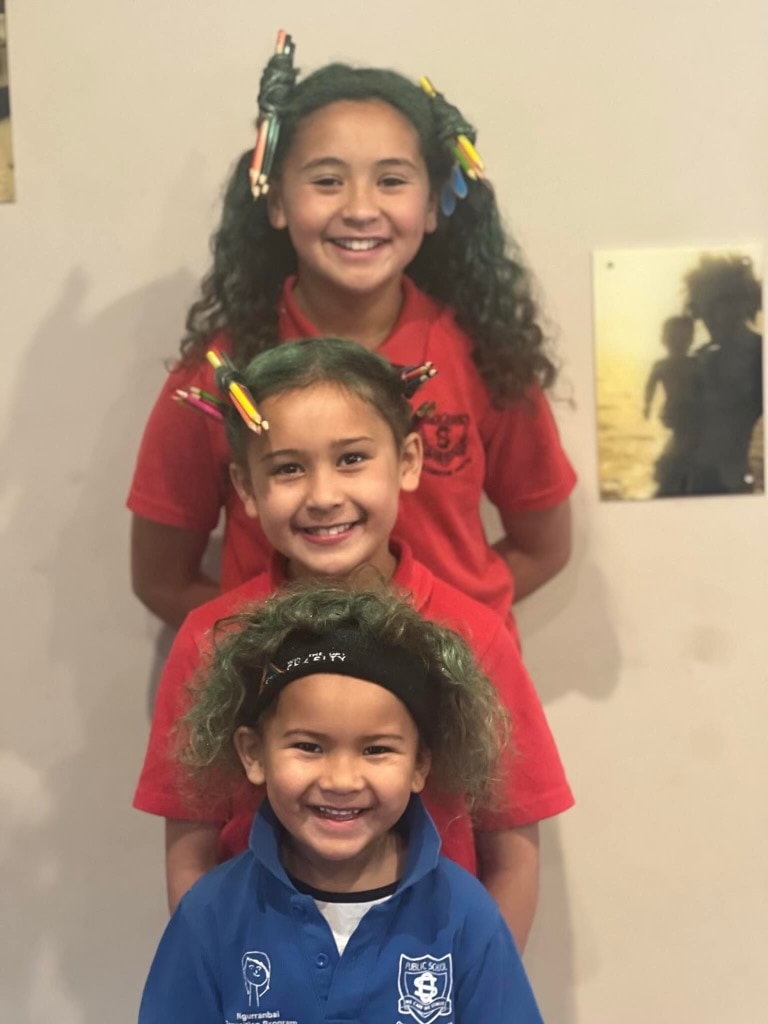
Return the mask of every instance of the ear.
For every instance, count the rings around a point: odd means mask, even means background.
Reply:
[[[427,748],[420,745],[420,747],[415,765],[411,782],[411,792],[415,794],[421,793],[424,789],[431,766],[431,753]]]
[[[230,463],[229,468],[230,479],[245,509],[246,514],[249,518],[256,519],[259,517],[258,506],[255,496],[249,472],[246,468],[237,463]]]
[[[287,227],[287,218],[281,194],[279,181],[271,184],[270,189],[267,195],[267,211],[270,224],[274,229],[279,230],[283,229]]]
[[[266,777],[263,760],[263,745],[257,729],[245,727],[239,727],[234,736],[234,745],[248,780],[255,786],[264,785]]]
[[[432,194],[429,199],[425,219],[424,233],[427,234],[433,233],[437,228],[438,224],[438,208],[439,198],[437,194]]]
[[[416,490],[418,486],[423,462],[423,444],[419,433],[411,432],[404,440],[401,448],[400,463],[400,484],[401,490],[411,492]]]

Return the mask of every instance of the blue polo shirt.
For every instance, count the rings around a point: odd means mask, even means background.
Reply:
[[[439,854],[439,836],[419,798],[413,796],[402,820],[408,844],[405,872],[393,897],[368,909],[340,957],[330,929],[311,896],[296,891],[279,859],[280,826],[266,800],[254,819],[249,850],[209,872],[185,895],[165,931],[146,982],[139,1017],[140,1024],[364,1024],[541,1024],[542,1020],[513,940],[492,898],[475,878]]]

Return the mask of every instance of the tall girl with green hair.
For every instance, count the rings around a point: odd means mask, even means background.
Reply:
[[[204,356],[215,345],[242,367],[260,352],[295,338],[328,335],[349,339],[402,366],[432,360],[440,372],[423,388],[423,401],[435,405],[422,421],[426,469],[418,492],[404,496],[396,532],[438,576],[510,619],[512,602],[541,586],[564,566],[570,554],[569,496],[576,478],[562,449],[544,391],[555,379],[522,254],[502,227],[495,196],[487,182],[461,174],[456,165],[456,139],[475,140],[475,131],[455,107],[394,71],[329,64],[298,82],[289,53],[273,55],[261,79],[260,114],[279,120],[279,136],[265,194],[254,197],[250,181],[251,150],[240,156],[226,190],[221,223],[213,239],[213,263],[188,314],[179,365],[169,376],[147,424],[128,503],[133,513],[132,564],[134,591],[161,619],[178,626],[190,609],[264,570],[270,548],[255,524],[247,520],[227,475],[229,454],[219,426],[169,400],[177,389],[213,390],[213,373]],[[226,517],[221,582],[204,575],[200,560],[223,508]],[[499,511],[505,535],[492,548],[486,539],[479,509],[484,492]]]

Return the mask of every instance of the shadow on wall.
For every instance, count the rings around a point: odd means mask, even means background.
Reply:
[[[19,713],[0,718],[0,817],[9,840],[0,839],[4,934],[0,960],[0,1020],[24,1022],[47,1018],[62,1024],[105,1021],[121,1024],[135,1021],[141,986],[165,916],[160,828],[147,829],[129,807],[146,737],[145,692],[149,652],[156,630],[130,593],[128,574],[128,515],[123,506],[149,399],[162,382],[164,359],[173,355],[181,315],[195,284],[184,270],[124,297],[95,316],[88,315],[88,278],[74,271],[25,350],[3,450],[2,506],[7,513],[0,570],[9,596],[3,622],[15,644],[10,647],[13,684],[8,704]]]
[[[575,692],[591,700],[607,700],[617,685],[621,663],[621,654],[616,631],[613,624],[609,590],[604,575],[593,560],[589,542],[586,499],[578,488],[573,497],[574,537],[572,558],[567,568],[541,591],[524,601],[516,608],[526,663],[545,706]]]
[[[607,701],[617,685],[621,664],[621,653],[612,617],[608,589],[604,577],[591,556],[588,534],[586,500],[578,488],[573,497],[575,533],[573,557],[567,569],[551,583],[516,608],[525,660],[546,710],[571,694],[579,694],[593,701]],[[525,958],[545,1020],[565,1024],[577,1024],[574,918],[560,820],[556,818],[541,825],[541,892],[536,921]],[[579,935],[580,961],[589,954],[589,935]],[[578,814],[589,805],[576,790],[576,807],[567,814]],[[579,908],[579,921],[589,920],[583,909]],[[568,757],[563,758],[568,773]]]

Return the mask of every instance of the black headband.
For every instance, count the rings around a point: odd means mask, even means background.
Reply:
[[[423,736],[427,735],[431,714],[434,718],[433,695],[433,676],[424,661],[405,649],[382,642],[357,630],[339,629],[331,633],[290,635],[265,667],[258,693],[248,710],[256,716],[272,703],[283,688],[291,682],[310,675],[324,673],[347,676],[374,683],[387,689],[406,705]]]

